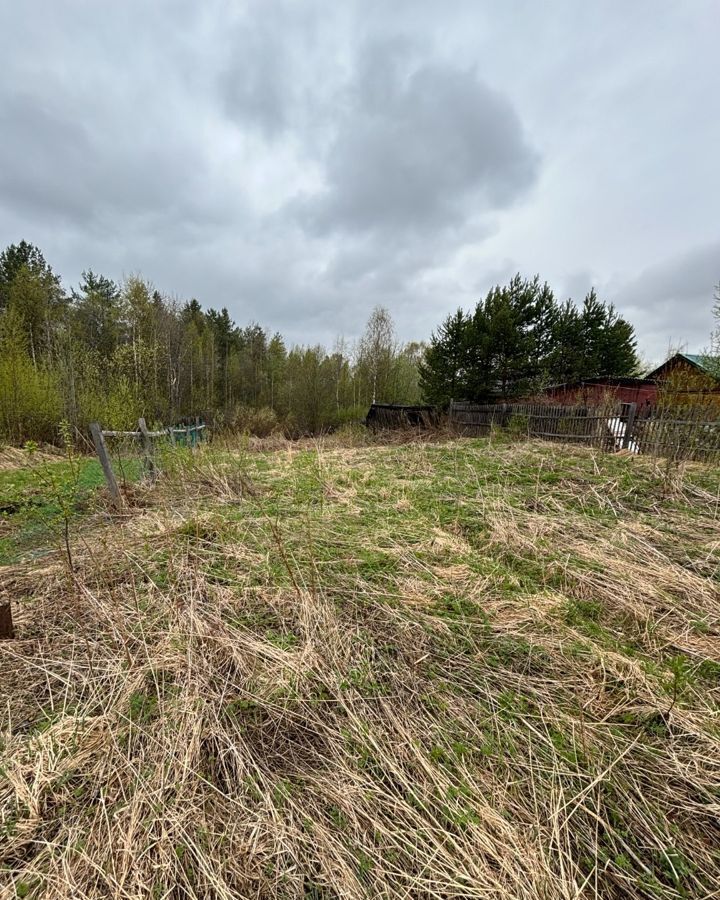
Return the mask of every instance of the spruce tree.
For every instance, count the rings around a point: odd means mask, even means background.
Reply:
[[[449,315],[432,335],[419,365],[420,389],[425,402],[444,407],[453,399],[465,399],[468,387],[470,318],[459,308],[456,313]]]

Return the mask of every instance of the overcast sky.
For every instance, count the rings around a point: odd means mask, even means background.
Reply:
[[[138,271],[165,293],[228,309],[239,324],[256,321],[296,342],[331,344],[337,334],[355,337],[375,304],[388,306],[404,339],[422,339],[457,306],[470,307],[492,285],[518,271],[547,279],[560,296],[581,300],[591,284],[635,324],[642,354],[659,362],[672,342],[698,352],[708,344],[714,286],[720,279],[720,2],[716,0],[506,0],[502,3],[476,0],[238,1],[225,0],[37,0],[25,3],[0,0],[0,246],[25,239],[39,245],[68,288],[86,267],[118,279]]]

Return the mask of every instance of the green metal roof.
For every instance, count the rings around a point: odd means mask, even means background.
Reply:
[[[682,359],[691,365],[720,381],[720,357],[703,354],[691,354],[682,352],[678,352],[671,357],[658,367],[644,376],[649,380],[655,379],[660,375],[676,360]]]
[[[717,369],[712,365],[720,363],[720,361],[713,357],[709,357],[703,354],[678,353],[683,357],[709,374],[716,374]]]

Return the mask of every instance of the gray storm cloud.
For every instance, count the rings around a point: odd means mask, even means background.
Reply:
[[[694,353],[708,348],[711,326],[709,313],[714,291],[720,283],[720,240],[652,265],[615,292],[616,300],[643,334],[651,337],[661,348],[663,340],[667,351],[681,347]],[[687,332],[696,335],[693,344],[688,345]]]
[[[395,49],[390,45],[381,52],[372,49],[359,67],[359,77],[347,92],[348,100],[328,153],[325,168],[326,189],[307,201],[305,208],[310,224],[320,232],[395,230],[421,232],[459,224],[488,210],[509,205],[533,183],[539,167],[537,154],[528,143],[518,116],[507,99],[481,82],[473,72],[438,64],[424,65],[405,74],[387,58]]]
[[[196,297],[207,306],[226,306],[238,321],[258,320],[295,341],[331,343],[337,333],[355,336],[375,303],[388,305],[406,339],[424,338],[453,308],[472,305],[500,273],[538,273],[559,289],[592,283],[638,326],[641,350],[650,358],[661,357],[670,339],[696,350],[705,345],[711,326],[712,287],[720,280],[716,147],[720,145],[720,117],[709,114],[720,87],[715,62],[720,23],[714,0],[696,0],[686,6],[640,0],[631,6],[579,7],[570,0],[552,0],[541,7],[526,0],[502,8],[459,0],[450,13],[445,3],[294,3],[285,0],[191,3],[187,0],[90,5],[80,0],[40,0],[32,4],[2,4],[3,77],[0,81],[0,246],[23,239],[37,243],[70,287],[88,266],[116,278],[138,270],[161,289],[180,298]]]

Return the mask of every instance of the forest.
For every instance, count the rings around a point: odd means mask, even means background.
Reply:
[[[280,428],[289,436],[318,433],[363,418],[371,402],[415,403],[421,400],[443,406],[450,400],[521,396],[550,383],[598,374],[631,375],[639,370],[633,327],[591,292],[579,307],[570,300],[560,303],[546,283],[516,275],[506,286],[495,286],[470,314],[460,310],[446,319],[426,343],[399,341],[389,311],[375,307],[360,338],[350,342],[339,336],[332,349],[315,344],[288,346],[281,333],[272,333],[255,322],[238,326],[226,309],[204,308],[196,298],[182,301],[163,294],[137,274],[120,282],[87,269],[77,286],[67,290],[39,248],[23,240],[0,253],[0,440],[14,444],[56,440],[61,420],[81,434],[95,420],[110,428],[128,428],[142,415],[150,422],[171,423],[187,416],[201,415],[216,427],[235,428],[261,434]]]

